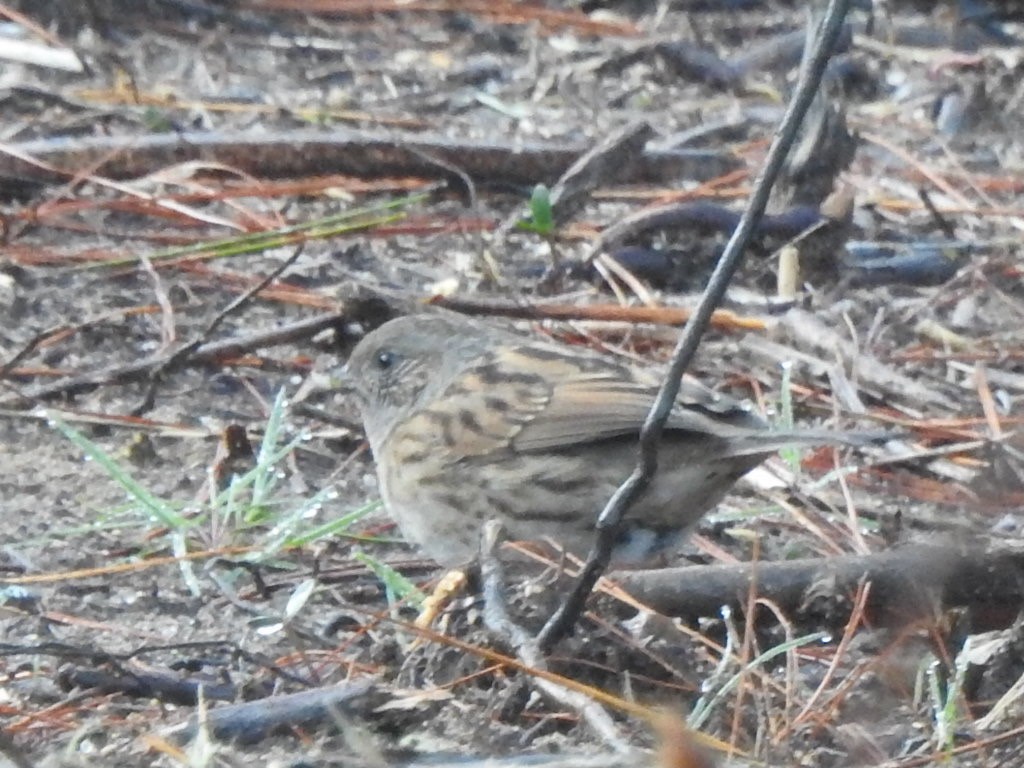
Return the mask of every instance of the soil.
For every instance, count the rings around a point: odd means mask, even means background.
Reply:
[[[796,78],[798,58],[776,52],[752,66],[753,50],[803,28],[804,9],[784,2],[364,3],[333,13],[281,2],[14,2],[11,35],[73,48],[82,71],[5,61],[0,155],[40,139],[133,141],[190,132],[275,139],[311,129],[394,140],[428,135],[456,144],[591,146],[628,123],[647,120],[663,147],[706,150],[691,175],[668,184],[617,168],[551,236],[515,229],[493,242],[494,229],[525,211],[534,185],[454,169],[355,176],[333,167],[294,173],[294,183],[235,170],[240,161],[164,163],[120,179],[111,164],[73,164],[61,184],[0,166],[4,240],[0,253],[0,737],[0,765],[407,764],[416,760],[612,756],[615,746],[579,711],[544,694],[532,673],[486,654],[515,654],[514,644],[484,628],[482,600],[473,588],[448,604],[431,637],[416,641],[414,603],[368,563],[384,563],[427,592],[441,572],[402,540],[377,506],[346,531],[283,549],[271,546],[282,518],[304,533],[378,499],[375,474],[351,401],[329,380],[358,336],[377,321],[433,296],[527,306],[611,307],[620,301],[585,261],[596,233],[649,204],[680,198],[740,212]],[[763,320],[765,329],[713,328],[690,371],[711,386],[779,413],[787,388],[799,422],[901,431],[899,441],[836,454],[828,447],[772,461],[738,486],[672,559],[690,565],[864,554],[924,540],[986,553],[1020,543],[1022,499],[1015,402],[1024,394],[1020,241],[1024,171],[1022,71],[1019,21],[976,39],[973,24],[902,2],[868,28],[863,10],[850,13],[859,31],[836,62],[827,102],[842,105],[856,151],[834,173],[853,201],[847,214],[825,223],[794,300],[774,297],[783,232],[758,235],[727,302],[737,314]],[[1015,603],[983,634],[977,608],[929,605],[901,625],[876,626],[851,595],[818,583],[804,606],[675,618],[649,611],[610,589],[593,597],[581,626],[548,659],[552,672],[681,721],[721,691],[700,729],[741,752],[721,765],[1024,765],[1020,703],[1009,699],[1005,716],[983,720],[1024,672]],[[638,279],[616,282],[626,305],[692,306],[730,232],[704,218],[645,232],[610,250]],[[205,682],[209,708],[366,680],[374,687],[335,717],[286,726],[250,741],[182,736],[178,729],[198,714],[194,684]],[[377,206],[412,194],[401,221],[276,247],[209,258],[166,259],[166,251]],[[663,324],[564,319],[519,326],[658,366],[668,359],[677,330]],[[275,487],[260,508],[211,512],[210,495],[251,469],[280,391],[288,401],[275,445],[295,444],[270,472]],[[200,359],[188,354],[132,378],[117,368],[170,353],[185,343],[244,338],[328,311],[339,317],[320,333]],[[668,747],[685,732],[609,706],[626,764],[699,765]],[[514,560],[506,594],[514,619],[535,632],[568,588],[553,570]],[[54,424],[70,424],[165,507],[146,502]],[[809,187],[794,180],[773,200],[773,215],[792,211]],[[192,697],[128,683],[151,675],[192,686]],[[231,303],[294,255],[270,289],[229,310]],[[854,241],[886,244],[897,252],[866,262]],[[97,374],[89,386],[59,388],[83,374]],[[175,563],[175,541],[195,559]],[[184,517],[177,538],[165,512]]]

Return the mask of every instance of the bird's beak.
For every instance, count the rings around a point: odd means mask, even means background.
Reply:
[[[355,391],[355,385],[349,373],[347,364],[336,368],[330,371],[328,378],[331,388],[342,393],[351,393]]]

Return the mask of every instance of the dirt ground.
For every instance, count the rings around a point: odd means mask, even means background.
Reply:
[[[486,654],[515,654],[507,639],[486,632],[475,592],[455,598],[430,638],[415,641],[413,601],[380,562],[428,591],[440,572],[401,540],[377,506],[342,532],[317,529],[378,499],[374,469],[351,404],[328,379],[364,329],[433,296],[534,317],[519,327],[655,365],[668,359],[677,329],[614,314],[617,307],[692,307],[745,201],[797,76],[804,9],[784,2],[348,2],[7,2],[9,38],[74,51],[71,62],[20,63],[0,41],[0,189],[4,237],[0,259],[0,765],[405,765],[427,760],[548,759],[559,765],[701,765],[680,746],[685,718],[739,753],[720,764],[828,766],[1024,765],[1024,718],[1014,687],[1024,672],[1019,544],[1022,527],[1018,399],[1024,396],[1024,299],[1018,250],[1024,222],[1023,22],[955,17],[955,4],[890,3],[872,17],[857,9],[826,89],[832,116],[856,138],[846,162],[790,180],[773,201],[776,229],[759,233],[726,303],[737,318],[710,331],[691,373],[777,417],[790,399],[798,423],[891,430],[898,438],[857,451],[824,448],[774,459],[739,485],[676,555],[677,566],[857,558],[934,546],[920,595],[818,572],[790,603],[775,595],[751,613],[756,588],[711,596],[711,609],[654,610],[610,586],[594,598],[580,628],[549,659],[552,672],[604,691],[612,737],[591,716],[547,695],[532,673]],[[502,172],[476,158],[481,146],[586,148],[639,120],[652,126],[654,162],[615,165],[550,234],[498,229],[525,210],[535,182],[552,183],[566,168],[524,152]],[[211,709],[338,686],[352,694],[337,709],[246,738],[213,739],[210,723],[188,732],[201,682]],[[231,511],[209,499],[253,467],[279,392],[288,399],[274,445],[291,447],[265,465],[265,496]],[[508,599],[515,618],[535,631],[565,589],[537,566],[509,579]],[[595,269],[589,255],[597,234],[646,206],[684,205],[674,221],[607,243],[613,266]],[[215,253],[208,244],[363,210],[355,232],[307,230],[280,242]],[[436,142],[398,159],[369,151],[342,158],[306,143],[310,133],[397,145]],[[140,150],[142,136],[174,142],[202,133],[223,142],[215,156]],[[808,243],[795,296],[777,296],[780,247]],[[258,335],[323,315],[324,323],[271,345]],[[291,256],[296,258],[266,290],[230,307]],[[847,206],[830,219],[817,214],[834,188]],[[99,449],[93,456],[56,426],[59,419]],[[568,307],[591,309],[591,316],[541,321]],[[125,470],[142,491],[102,466],[108,460]],[[73,153],[93,140],[112,141],[92,155]],[[283,519],[297,544],[280,547]],[[234,338],[238,348],[203,349]]]

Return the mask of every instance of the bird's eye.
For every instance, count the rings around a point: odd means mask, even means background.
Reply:
[[[387,370],[391,368],[394,363],[396,358],[395,354],[387,350],[379,352],[376,358],[377,367],[381,370]]]

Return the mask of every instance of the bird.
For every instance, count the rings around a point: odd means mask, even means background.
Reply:
[[[521,335],[508,328],[449,313],[420,313],[393,318],[365,335],[355,346],[339,378],[355,400],[376,465],[379,488],[385,506],[405,538],[444,567],[464,567],[476,558],[481,530],[488,520],[498,519],[514,540],[552,541],[572,554],[585,555],[595,540],[595,520],[609,498],[637,464],[639,433],[657,394],[661,379],[655,372],[590,349]],[[749,407],[686,378],[665,426],[658,453],[659,469],[621,527],[612,552],[612,565],[638,566],[662,558],[739,478],[784,446],[864,441],[858,433],[816,429],[776,431]]]

